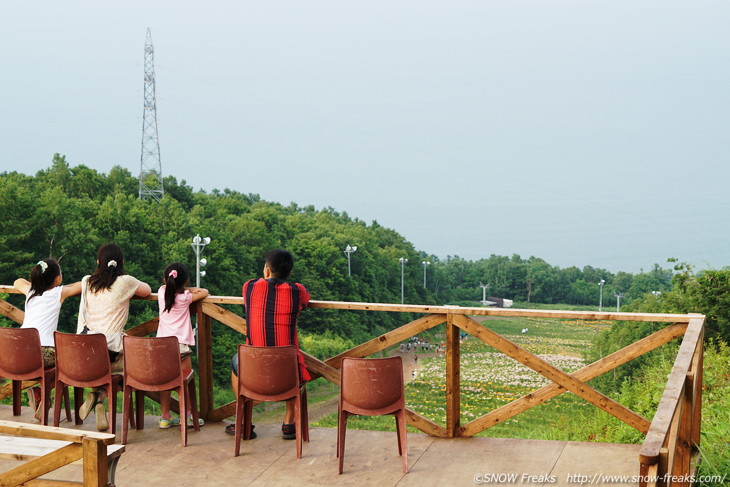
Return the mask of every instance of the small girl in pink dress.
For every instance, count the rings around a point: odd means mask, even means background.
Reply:
[[[174,336],[178,338],[183,369],[192,370],[191,352],[190,347],[195,345],[189,307],[192,302],[205,298],[209,294],[206,289],[196,288],[186,288],[189,278],[187,267],[181,263],[172,263],[165,270],[163,276],[164,285],[158,289],[159,316],[158,337]],[[170,410],[170,391],[160,392],[161,416],[158,427],[165,429],[180,424],[180,419],[172,416]],[[189,417],[188,422],[193,421]]]

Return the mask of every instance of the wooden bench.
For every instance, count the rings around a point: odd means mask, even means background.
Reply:
[[[47,481],[33,479],[69,464],[83,464],[84,482],[51,481],[59,485],[93,485],[99,487],[113,487],[115,483],[115,472],[118,461],[125,449],[124,445],[114,443],[114,435],[109,434],[3,421],[0,421],[0,459],[18,460],[28,462],[0,474],[0,485],[48,485]]]

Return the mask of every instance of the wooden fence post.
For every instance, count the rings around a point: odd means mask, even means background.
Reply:
[[[695,451],[699,448],[700,444],[702,397],[703,373],[704,345],[704,328],[694,355],[692,369],[695,375],[695,380],[692,386],[693,399],[692,438],[692,446]]]
[[[199,381],[199,412],[201,417],[207,420],[209,412],[213,410],[213,386],[212,341],[212,333],[211,318],[202,312],[203,306],[198,306],[197,316],[198,326],[198,359]]]
[[[453,319],[454,315],[450,313],[447,315],[446,332],[446,423],[447,437],[452,438],[455,436],[460,426],[460,329],[454,324]]]

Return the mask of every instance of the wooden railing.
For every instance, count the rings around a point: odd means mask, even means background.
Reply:
[[[305,361],[314,378],[321,377],[339,386],[339,368],[344,357],[366,357],[385,350],[411,337],[442,324],[446,324],[446,413],[445,424],[439,424],[411,410],[407,410],[408,424],[431,436],[448,438],[472,436],[565,392],[569,391],[646,435],[640,457],[641,485],[673,485],[672,476],[690,475],[700,438],[702,371],[704,316],[693,314],[667,314],[531,310],[445,306],[431,306],[319,301],[311,301],[309,307],[323,309],[418,314],[422,316],[393,330],[329,359],[321,360],[305,353]],[[567,373],[495,332],[487,326],[474,320],[471,316],[519,317],[668,323],[666,327],[630,345],[572,373]],[[550,380],[549,384],[465,424],[461,425],[460,376],[460,334],[464,331]],[[590,386],[587,382],[679,337],[683,337],[681,347],[654,419],[645,418]],[[213,404],[212,331],[215,321],[246,335],[246,320],[220,305],[243,305],[241,297],[210,296],[197,304],[200,413],[208,421],[220,421],[235,414],[235,402],[217,406]],[[157,330],[156,319],[126,330],[129,335],[146,335]],[[0,299],[0,313],[18,322],[22,322],[22,312]],[[12,292],[12,287],[0,286],[0,292]],[[156,300],[154,295],[146,299]]]

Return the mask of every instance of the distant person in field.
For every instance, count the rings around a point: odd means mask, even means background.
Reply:
[[[242,289],[246,320],[248,329],[246,343],[255,347],[295,345],[298,349],[299,377],[301,382],[312,380],[299,348],[297,322],[300,311],[306,307],[310,299],[310,295],[303,285],[286,281],[291,275],[294,262],[292,254],[284,249],[270,250],[266,255],[262,278],[253,279],[244,283]],[[294,400],[290,399],[286,403],[286,409],[282,426],[283,439],[296,439],[295,429]],[[234,392],[238,394],[238,353],[232,359],[232,384]],[[225,431],[230,434],[235,434],[235,425],[228,425]],[[256,437],[252,427],[251,439]]]
[[[22,278],[15,280],[14,287],[26,295],[24,320],[21,328],[33,328],[38,329],[45,368],[55,366],[55,351],[54,332],[57,330],[61,305],[67,297],[79,295],[81,291],[81,282],[77,282],[67,285],[62,285],[63,278],[61,268],[57,261],[53,259],[46,259],[40,261],[31,268],[30,275],[30,281]],[[40,420],[41,389],[37,385],[27,389],[30,407],[34,409],[35,417]]]
[[[122,339],[129,312],[129,303],[133,296],[145,297],[151,294],[151,286],[124,273],[124,256],[121,248],[117,244],[109,243],[99,248],[97,256],[97,269],[90,275],[85,276],[82,280],[81,298],[77,326],[77,334],[98,333],[105,335],[110,359],[113,371],[119,371],[122,364],[122,355],[123,348]],[[97,429],[103,431],[108,429],[108,421],[103,401],[106,397],[105,389],[95,388],[87,394],[84,402],[80,408],[79,415],[82,420],[87,418],[93,408],[95,412]]]

